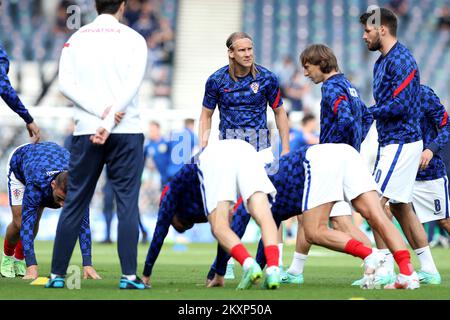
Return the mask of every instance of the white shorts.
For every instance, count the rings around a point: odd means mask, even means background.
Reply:
[[[380,147],[373,175],[383,197],[402,203],[408,203],[412,201],[413,188],[418,169],[423,148],[423,142],[421,140],[416,142],[404,144],[392,144],[384,147]]]
[[[426,181],[416,181],[414,185],[412,205],[421,223],[445,219],[449,217],[449,212],[448,181],[447,176],[439,179]]]
[[[307,150],[304,162],[305,174],[305,180],[303,196],[303,212],[326,203],[338,201],[345,201],[349,202],[363,193],[374,190],[379,191],[376,184],[361,156],[355,149],[346,144],[320,144],[311,147]]]
[[[270,147],[269,148],[263,149],[257,152],[258,156],[264,163],[265,164],[269,164],[273,162],[275,158],[274,157],[273,153]]]
[[[331,217],[348,216],[352,216],[352,208],[350,204],[344,201],[338,201],[340,202],[336,202],[332,208],[330,215],[330,219]]]
[[[244,204],[247,210],[247,200],[256,192],[263,192],[275,198],[276,190],[268,177],[264,168],[264,164],[260,157],[252,145],[242,140],[227,139],[218,141],[208,145],[199,157],[199,177],[201,184],[201,189],[205,211],[206,215],[210,214],[217,206],[218,202],[225,201],[229,201],[234,204],[241,195]]]
[[[25,185],[17,179],[10,167],[11,158],[16,150],[23,146],[28,144],[23,144],[13,150],[10,154],[8,158],[6,170],[7,176],[7,185],[8,195],[10,206],[22,205],[25,189]]]

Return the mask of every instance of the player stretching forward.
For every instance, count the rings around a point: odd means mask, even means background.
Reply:
[[[420,78],[417,63],[408,49],[402,44],[397,41],[397,19],[393,12],[384,8],[377,8],[371,12],[365,13],[360,17],[360,21],[364,28],[363,37],[370,51],[380,51],[381,55],[374,65],[374,74],[373,93],[376,104],[369,109],[376,121],[379,146],[378,155],[373,174],[382,194],[381,202],[382,208],[389,201],[390,210],[399,222],[404,232],[412,235],[415,241],[410,243],[414,249],[425,248],[428,244],[425,231],[418,218],[410,209],[410,204],[413,198],[413,188],[423,149],[422,134],[420,126],[421,113],[420,92]],[[385,253],[387,260],[386,266],[389,271],[389,276],[379,278],[380,283],[390,283],[395,281],[392,254],[375,231],[374,235],[377,245]],[[425,257],[431,257],[431,253],[428,248]],[[434,264],[432,259],[427,262]]]
[[[182,232],[192,227],[193,223],[210,221],[213,235],[217,238],[221,246],[243,265],[244,273],[237,289],[248,289],[262,277],[262,270],[240,241],[240,235],[236,235],[230,227],[229,216],[231,205],[237,202],[238,194],[242,195],[245,206],[260,226],[265,247],[264,252],[268,262],[264,284],[264,288],[275,289],[279,287],[280,279],[280,272],[278,266],[277,230],[270,209],[266,193],[275,195],[276,191],[266,174],[263,163],[258,157],[257,153],[251,145],[243,141],[230,139],[216,142],[210,145],[200,154],[198,164],[185,164],[168,185],[163,190],[157,224],[151,245],[148,252],[144,270],[143,282],[149,284],[152,269],[168,230],[171,223],[177,231]]]
[[[303,220],[306,240],[310,244],[317,244],[333,250],[347,253],[364,259],[365,267],[365,274],[361,288],[376,288],[375,278],[376,270],[385,258],[377,251],[368,247],[341,231],[329,229],[328,225],[329,215],[333,206],[336,201],[350,201],[355,208],[384,239],[392,251],[400,270],[400,274],[395,284],[384,286],[388,289],[415,289],[420,287],[418,278],[410,262],[410,256],[400,233],[386,216],[383,211],[378,200],[377,188],[361,157],[356,150],[345,144],[322,144],[309,147],[307,151],[302,150],[293,152],[281,158],[279,171],[275,176],[274,183],[277,187],[277,191],[281,196],[288,191],[293,193],[290,197],[277,199],[273,205],[274,217],[279,215],[274,212],[303,212]],[[223,279],[217,273],[210,286],[223,284]],[[263,263],[263,259],[257,255],[258,262]]]
[[[360,151],[360,146],[371,126],[373,119],[366,106],[360,98],[359,93],[350,81],[340,72],[336,56],[330,48],[322,44],[314,44],[307,47],[300,55],[300,61],[304,69],[304,74],[316,84],[323,83],[321,90],[322,94],[320,124],[320,143],[345,143]],[[330,215],[333,225],[340,230],[344,231],[365,244],[371,246],[370,241],[364,233],[352,224],[352,208],[346,201],[335,203]],[[281,280],[285,283],[303,283],[303,277],[302,270],[309,251],[309,246],[294,253],[292,264]],[[299,243],[297,247],[301,248],[304,244]]]
[[[191,228],[194,223],[206,222],[205,216],[199,213],[203,208],[199,187],[199,183],[196,173],[197,169],[195,165],[185,165],[163,191],[157,225],[153,239],[147,255],[143,281],[149,282],[152,269],[170,225],[171,224],[180,232]],[[332,145],[326,144],[319,146],[314,146],[310,148],[328,149],[321,158],[315,155],[314,160],[310,160],[310,165],[322,178],[325,183],[309,184],[316,188],[322,186],[325,190],[320,190],[321,194],[338,199],[343,197],[343,188],[349,188],[349,179],[354,179],[359,187],[364,180],[368,186],[372,182],[371,188],[376,189],[372,178],[365,168],[359,155],[350,157],[353,159],[340,159],[335,164],[333,159],[341,153],[348,155],[357,151],[341,144]],[[277,174],[270,177],[278,192],[278,196],[272,208],[273,216],[277,224],[286,219],[302,212],[302,198],[313,191],[308,188],[304,193],[305,181],[305,172],[310,171],[302,165],[305,158],[305,148],[290,153],[280,158],[280,166]],[[388,243],[393,251],[397,253],[396,259],[401,271],[406,273],[411,268],[409,254],[399,232],[384,215],[374,192],[365,192],[357,196],[353,204],[357,203],[356,207],[366,218],[375,230],[383,230],[382,235],[392,234],[392,238]],[[373,267],[378,265],[377,255],[371,255],[373,250],[348,236],[346,240],[337,250],[333,245],[332,249],[352,254],[365,259],[366,267]],[[233,229],[240,238],[243,234],[249,218],[242,210],[238,210],[233,219]],[[223,272],[219,272],[220,262],[216,271],[217,282],[211,283],[223,283],[223,277],[228,256],[222,259]],[[411,280],[407,283],[399,283],[397,288],[406,288],[413,289],[419,286],[418,281]],[[258,263],[263,267],[265,262],[261,245],[257,257]],[[368,275],[364,287],[370,288],[374,286],[373,277]],[[326,232],[328,219],[325,219],[321,228],[315,231]],[[320,237],[311,239],[314,230],[310,229],[308,240],[312,243]],[[327,230],[337,235],[344,236],[339,231]],[[330,201],[328,215],[334,201]],[[366,270],[372,275],[373,268]],[[337,188],[342,189],[332,193]],[[308,179],[305,186],[308,187]],[[356,168],[360,170],[351,171]]]
[[[230,140],[220,140],[207,146],[199,156],[198,171],[201,187],[204,211],[211,225],[212,232],[222,247],[243,266],[244,273],[237,289],[247,289],[263,276],[260,267],[250,255],[237,236],[230,227],[229,216],[232,206],[237,203],[240,194],[247,211],[261,228],[262,240],[264,244],[264,251],[267,262],[266,277],[263,287],[271,289],[279,288],[280,281],[280,270],[278,266],[279,254],[277,243],[277,228],[273,219],[267,195],[275,196],[276,190],[267,176],[262,159],[260,159],[255,149],[249,144],[241,140],[228,139]]]
[[[144,267],[142,279],[146,285],[150,285],[150,277],[164,241],[171,225],[180,233],[192,228],[195,223],[204,223],[208,222],[207,218],[204,211],[197,166],[196,164],[193,163],[184,165],[164,188],[162,192],[156,225],[150,247],[149,247]],[[238,211],[233,215],[232,222],[232,228],[240,239],[251,216],[243,209]],[[241,199],[237,203],[242,203]],[[226,252],[225,255],[229,256]]]
[[[34,239],[38,231],[39,221],[44,208],[59,208],[64,205],[68,176],[67,172],[70,154],[66,149],[52,142],[29,144],[19,147],[11,153],[7,167],[9,199],[14,220],[8,225],[4,242],[4,254],[1,265],[1,274],[5,277],[25,276],[23,279],[34,279],[38,277],[38,268],[34,248]],[[89,210],[85,215],[79,237],[84,269],[84,278],[101,279],[92,266],[91,251],[91,235],[89,225]],[[25,254],[26,268],[23,259]]]

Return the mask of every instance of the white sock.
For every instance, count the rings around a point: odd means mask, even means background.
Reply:
[[[385,267],[390,273],[395,274],[394,265],[394,259],[392,254],[389,249],[379,249],[379,251],[385,255],[385,261],[384,265]]]
[[[266,274],[269,275],[270,275],[274,272],[280,269],[278,268],[280,267],[275,266],[271,266],[271,267],[266,268]]]
[[[136,275],[123,275],[121,276],[127,278],[127,280],[132,281],[136,280]]]
[[[432,256],[431,251],[429,246],[428,246],[414,250],[420,262],[421,266],[421,270],[428,273],[434,274],[438,273],[438,271],[435,264]]]
[[[50,275],[50,279],[52,280],[56,278],[57,277],[62,277],[59,275],[51,273]]]
[[[283,243],[278,243],[279,255],[278,265],[281,267],[283,266]]]
[[[229,265],[234,266],[234,258],[231,257],[228,261],[227,263],[227,267]]]
[[[245,272],[247,270],[255,263],[257,262],[251,257],[247,257],[249,258],[246,258],[243,264],[243,268]]]
[[[296,252],[294,252],[293,259],[291,265],[287,271],[289,273],[293,275],[298,275],[303,273],[304,266],[306,262],[308,255],[306,255]]]

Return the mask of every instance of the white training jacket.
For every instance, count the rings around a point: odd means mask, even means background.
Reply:
[[[102,127],[112,133],[142,133],[137,100],[137,94],[145,73],[147,58],[147,47],[146,42],[142,36],[132,29],[120,23],[114,16],[107,14],[101,14],[93,22],[84,26],[70,37],[62,51],[59,66],[59,87],[61,92],[75,104],[74,111],[75,128],[74,135],[86,135],[94,134],[98,127]],[[117,127],[114,122],[114,114],[122,110],[126,114]],[[101,119],[104,110],[111,105],[111,110],[105,120]]]

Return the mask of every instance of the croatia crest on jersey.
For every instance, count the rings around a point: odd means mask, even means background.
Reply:
[[[12,193],[16,200],[18,200],[21,194],[21,190],[17,189],[14,189]]]
[[[254,82],[250,84],[250,86],[252,90],[255,94],[258,92],[259,88],[259,84],[258,82]]]

